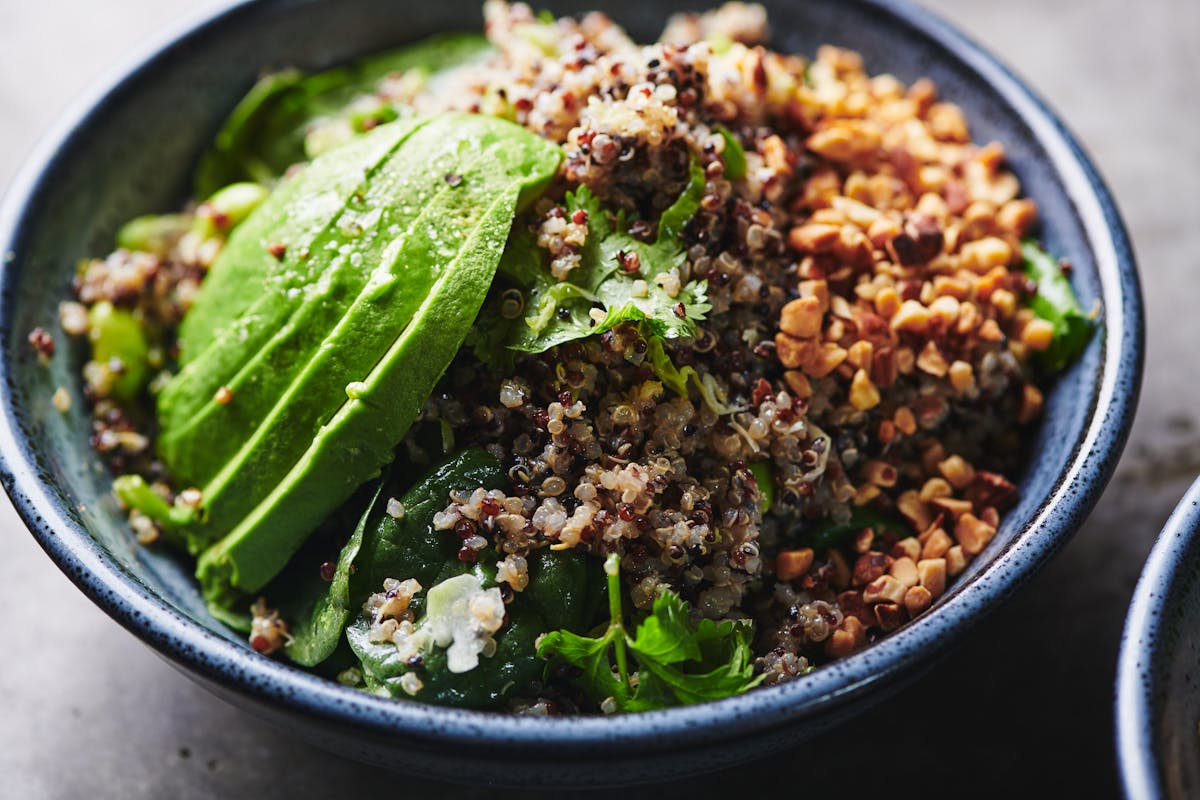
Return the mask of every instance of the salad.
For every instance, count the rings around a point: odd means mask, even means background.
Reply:
[[[211,614],[259,651],[375,694],[406,700],[535,714],[641,711],[713,700],[793,679],[861,649],[927,611],[993,538],[1016,497],[1022,438],[1039,422],[1045,385],[1079,356],[1094,332],[1062,265],[1032,239],[1038,209],[1004,165],[1003,145],[973,143],[964,114],[929,82],[869,75],[855,52],[822,46],[812,59],[768,50],[765,11],[739,3],[670,19],[658,43],[640,46],[601,12],[559,19],[518,4],[487,0],[484,36],[450,33],[319,73],[290,69],[265,75],[227,117],[194,171],[194,201],[177,213],[139,217],[120,228],[112,254],[82,262],[58,324],[89,347],[81,375],[93,418],[92,443],[114,472],[114,490],[140,543],[188,553]],[[48,359],[55,338],[39,327],[29,340]]]

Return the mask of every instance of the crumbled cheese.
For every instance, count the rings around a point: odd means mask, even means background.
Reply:
[[[495,643],[492,636],[502,625],[506,613],[500,588],[494,587],[485,590],[477,576],[466,573],[447,580],[431,588],[428,595],[427,616],[422,625],[422,630],[428,630],[436,646],[447,648],[447,668],[454,673],[462,673],[476,668],[481,654],[494,653]]]

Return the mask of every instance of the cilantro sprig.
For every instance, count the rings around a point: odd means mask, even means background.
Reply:
[[[657,279],[684,264],[687,253],[680,234],[699,209],[705,183],[704,170],[693,160],[688,186],[676,201],[661,214],[655,241],[645,243],[629,233],[629,221],[624,213],[611,214],[584,184],[564,199],[567,217],[586,216],[588,233],[580,252],[580,262],[563,281],[556,280],[545,265],[545,253],[537,247],[534,234],[523,228],[513,232],[498,271],[501,276],[524,293],[524,309],[512,319],[505,319],[497,303],[492,303],[479,318],[471,341],[478,355],[487,362],[506,357],[504,351],[539,353],[561,344],[599,334],[627,322],[642,324],[649,334],[664,339],[688,338],[697,335],[696,323],[704,319],[711,306],[707,300],[707,281],[694,279],[670,293]]]
[[[764,676],[754,675],[752,650],[753,626],[749,620],[715,622],[706,618],[693,625],[687,603],[672,591],[663,591],[656,599],[651,611],[631,632],[624,621],[619,576],[619,557],[612,553],[605,562],[608,585],[610,620],[605,632],[596,637],[581,636],[562,629],[547,634],[538,641],[537,652],[543,658],[575,667],[579,673],[573,679],[604,711],[644,711],[714,700],[745,692],[758,684]]]

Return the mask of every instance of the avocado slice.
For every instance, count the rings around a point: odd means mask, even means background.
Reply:
[[[352,235],[308,254],[316,269],[304,264],[241,287],[241,291],[277,297],[282,324],[265,322],[260,314],[243,311],[209,347],[229,347],[252,405],[243,420],[224,413],[240,403],[237,389],[227,404],[204,400],[196,417],[163,425],[164,436],[193,441],[227,457],[197,457],[198,473],[212,476],[202,487],[201,521],[187,531],[195,549],[215,541],[201,556],[197,570],[208,596],[218,607],[241,592],[257,591],[279,571],[315,526],[394,457],[392,452],[463,341],[490,286],[516,212],[523,201],[541,191],[554,174],[562,154],[556,146],[510,123],[490,117],[453,113],[405,124],[415,127],[371,173],[355,201],[356,218],[410,206],[394,223],[376,226],[388,236]],[[332,160],[361,171],[361,155],[350,158],[347,150],[376,137],[383,128],[315,160],[310,171]],[[400,168],[406,171],[402,193],[373,191],[375,181],[389,182]],[[413,158],[434,145],[457,154],[450,172],[440,158]],[[241,331],[257,331],[266,324],[270,330],[249,353]],[[314,327],[322,334],[294,338],[287,330]],[[212,275],[208,280],[244,279],[234,269]],[[215,287],[212,298],[236,292],[236,287]],[[174,471],[171,456],[184,449],[163,448],[163,456]],[[243,226],[252,225],[261,208]]]

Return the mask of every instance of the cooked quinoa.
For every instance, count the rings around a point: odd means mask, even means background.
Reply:
[[[378,98],[405,101],[423,113],[455,109],[506,117],[562,147],[564,159],[552,187],[516,223],[531,232],[555,280],[569,278],[588,243],[587,212],[567,213],[566,194],[584,184],[607,207],[653,221],[687,186],[693,161],[704,171],[701,208],[682,233],[687,253],[679,267],[657,276],[655,284],[674,299],[691,280],[706,279],[709,309],[694,338],[667,341],[670,361],[698,376],[687,395],[670,390],[652,367],[646,333],[634,323],[504,363],[485,363],[464,346],[419,414],[418,423],[436,423],[455,447],[484,447],[508,470],[505,488],[453,492],[433,526],[460,541],[459,559],[470,563],[489,547],[498,551],[497,588],[472,600],[476,615],[452,658],[488,656],[507,601],[528,587],[530,554],[541,548],[620,556],[621,577],[634,607],[648,611],[664,588],[678,593],[699,617],[755,621],[755,669],[768,685],[797,678],[822,663],[849,655],[928,610],[995,536],[1003,513],[1016,500],[1021,438],[1043,409],[1031,357],[1050,346],[1055,328],[1025,307],[1032,288],[1021,268],[1021,244],[1038,213],[1007,168],[1002,144],[973,142],[964,113],[925,78],[907,86],[891,75],[869,75],[856,52],[823,46],[812,59],[767,50],[768,22],[760,6],[731,3],[709,13],[674,16],[657,44],[638,46],[602,12],[541,24],[528,5],[487,0],[484,26],[496,54],[460,74],[453,91],[424,92],[398,74],[378,85]],[[84,264],[59,320],[66,334],[85,335],[88,308],[104,301],[135,311],[152,335],[154,369],[170,372],[174,331],[224,241],[219,218],[206,235],[176,234],[156,253],[119,251]],[[169,502],[183,492],[154,456],[152,414],[110,394],[122,364],[90,362],[83,369],[95,447],[117,471],[138,471]],[[366,603],[372,639],[416,651],[410,600],[424,588],[408,575],[393,575]],[[266,600],[254,608],[253,646],[267,652],[280,648],[289,630]],[[854,524],[847,547],[810,547],[813,528]],[[433,462],[428,441],[411,432],[399,450],[413,464]],[[490,301],[519,315],[527,299],[520,290],[497,286]],[[529,714],[560,709],[547,693],[514,702]],[[160,532],[136,511],[130,520],[140,542],[153,542]],[[656,226],[635,221],[630,234],[650,242]],[[622,254],[618,268],[637,274],[637,254]],[[864,508],[897,524],[859,523]],[[386,496],[387,514],[403,520],[405,506]],[[744,167],[729,175],[733,147],[744,153]],[[422,679],[411,671],[404,690],[418,696]]]

